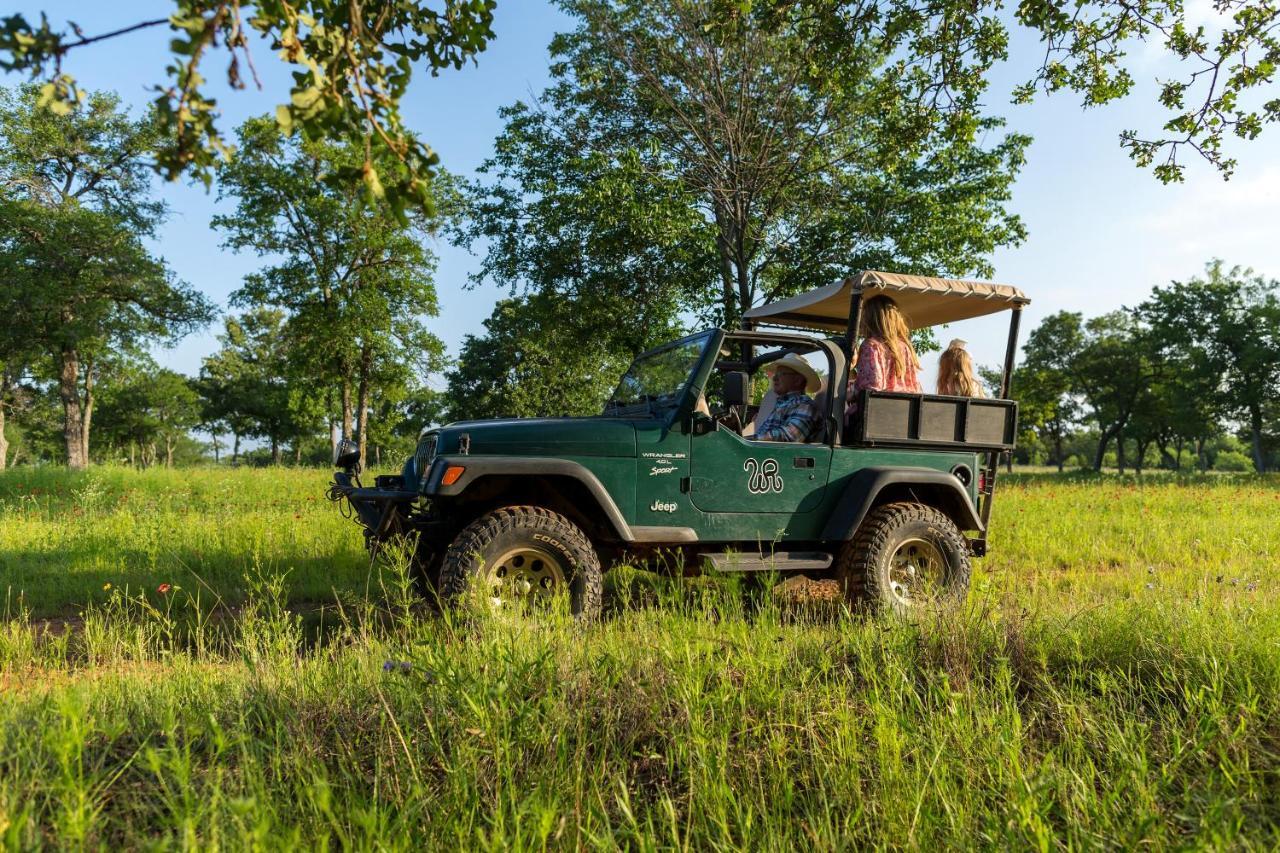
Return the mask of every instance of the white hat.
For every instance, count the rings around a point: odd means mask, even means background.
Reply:
[[[956,339],[952,339],[948,345],[948,349],[964,349],[967,345],[967,341],[957,338]]]
[[[821,386],[821,379],[813,367],[796,353],[787,353],[784,357],[768,364],[764,368],[764,372],[771,377],[777,368],[784,367],[793,371],[805,377],[806,383],[805,392],[811,394],[816,393]]]

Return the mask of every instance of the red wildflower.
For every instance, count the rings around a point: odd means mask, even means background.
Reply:
[[[171,584],[167,583],[161,583],[158,588],[158,592],[161,594],[166,594],[172,589]]]

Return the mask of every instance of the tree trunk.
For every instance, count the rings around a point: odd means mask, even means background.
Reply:
[[[1055,455],[1057,465],[1058,473],[1063,473],[1065,465],[1063,450],[1063,441],[1061,433],[1055,433],[1054,441]]]
[[[1196,440],[1196,466],[1200,469],[1203,474],[1207,469],[1204,457],[1204,438],[1199,436]]]
[[[1254,461],[1256,472],[1260,474],[1266,471],[1265,459],[1262,447],[1262,415],[1261,406],[1256,404],[1249,406],[1250,416],[1250,426]]]
[[[1141,440],[1136,443],[1136,450],[1135,473],[1139,475],[1142,473],[1142,467],[1144,463],[1146,450],[1149,448],[1151,442],[1149,440]]]
[[[238,460],[240,448],[241,435],[237,432],[233,432],[233,450],[232,467],[238,465]]]
[[[79,354],[74,348],[64,347],[60,355],[59,394],[64,412],[63,435],[68,467],[73,470],[83,470],[88,466],[84,453],[83,432],[83,415],[79,393]]]
[[[5,471],[7,464],[7,454],[9,443],[6,437],[5,432],[6,423],[4,405],[2,400],[0,400],[0,471]]]
[[[326,411],[327,413],[326,422],[328,426],[328,434],[331,446],[330,458],[332,459],[336,454],[338,437],[335,433],[336,422],[333,416],[333,390],[330,386],[326,391]]]
[[[1094,467],[1094,472],[1101,472],[1104,458],[1107,448],[1113,436],[1112,432],[1108,430],[1103,430],[1100,434],[1098,447],[1095,454]]]
[[[212,432],[212,445],[215,457],[215,465],[219,464],[220,460],[220,446],[219,433],[215,432]]]
[[[727,237],[727,227],[724,214],[719,203],[715,203],[713,209],[716,228],[716,246],[720,264],[720,271],[722,287],[722,296],[724,317],[723,322],[726,329],[731,326],[737,300],[735,292],[734,273]]]
[[[174,445],[175,443],[171,437],[166,436],[165,440],[166,452],[166,468],[172,468],[173,464],[173,457]]]
[[[1119,474],[1123,474],[1125,470],[1127,462],[1125,451],[1125,438],[1122,432],[1117,432],[1116,436],[1117,450],[1117,466]]]
[[[295,443],[295,465],[301,466],[302,462],[302,449],[301,442],[299,441]]]
[[[278,438],[273,434],[270,439],[271,443],[271,451],[273,464],[279,466],[282,461],[282,456]]]
[[[362,347],[358,381],[358,408],[356,414],[360,467],[364,468],[366,464],[367,436],[370,383],[372,368],[372,348],[366,344]]]
[[[95,401],[94,393],[96,376],[96,365],[92,359],[87,359],[85,363],[84,378],[84,392],[82,405],[81,438],[83,458],[87,467],[90,459],[90,429]]]
[[[353,416],[350,383],[348,377],[344,375],[342,383],[341,395],[342,411],[342,433],[341,437],[348,439],[352,438],[353,428]]]
[[[137,467],[136,462],[136,457],[137,447],[136,442],[131,440],[129,444],[129,464],[131,469],[135,469]]]

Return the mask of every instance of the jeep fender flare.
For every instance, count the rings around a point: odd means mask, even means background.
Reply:
[[[438,456],[432,463],[423,492],[425,496],[449,498],[462,496],[476,481],[488,476],[521,477],[557,476],[571,478],[584,487],[592,497],[616,536],[623,542],[634,542],[637,538],[610,494],[593,472],[579,463],[567,459],[488,455],[480,456]],[[463,466],[464,472],[450,486],[442,483],[444,472],[450,466]]]
[[[935,469],[911,467],[885,467],[878,466],[860,469],[851,478],[826,523],[822,535],[823,541],[847,541],[852,538],[885,489],[904,487],[911,500],[936,507],[953,520],[960,529],[984,532],[985,527],[967,491],[955,475]]]

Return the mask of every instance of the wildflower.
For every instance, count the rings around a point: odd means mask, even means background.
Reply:
[[[112,584],[109,582],[105,582],[102,588],[105,591],[109,590],[112,588]]]
[[[161,583],[157,589],[160,594],[166,594],[170,592],[172,588],[171,584],[167,583]]]
[[[402,672],[409,672],[411,668],[411,663],[407,661],[398,661],[386,660],[383,665],[383,671],[388,673],[397,671]]]

